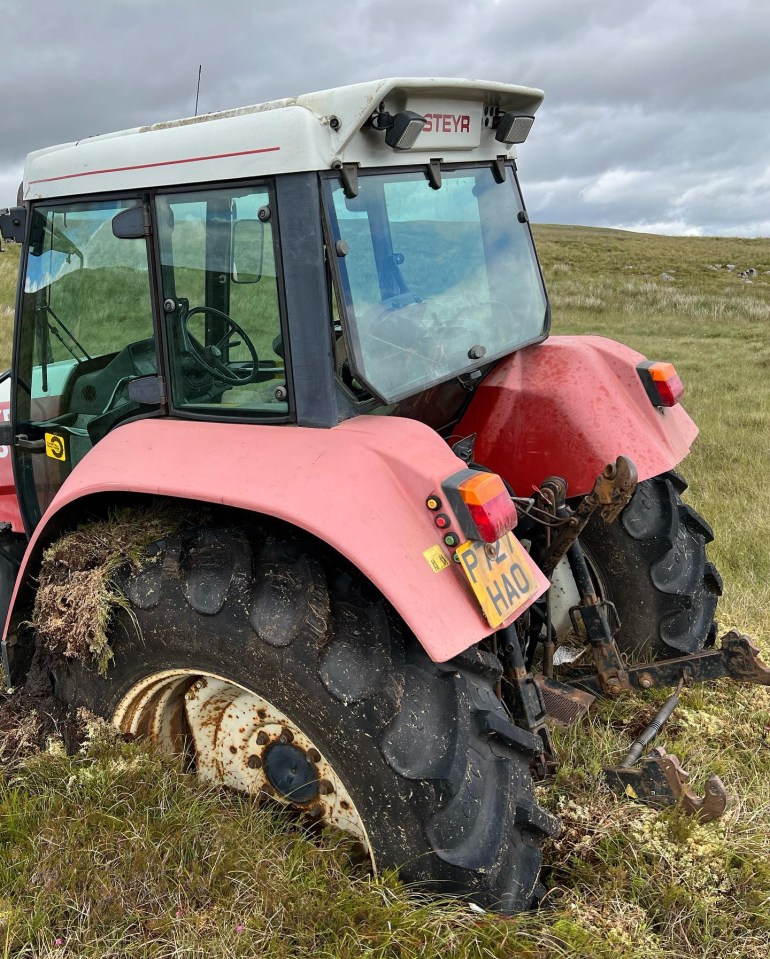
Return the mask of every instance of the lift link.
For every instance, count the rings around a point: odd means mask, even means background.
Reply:
[[[614,522],[632,497],[637,485],[638,477],[635,465],[628,457],[620,455],[614,464],[608,464],[596,480],[592,491],[584,497],[567,522],[554,537],[550,545],[539,560],[539,567],[549,579],[561,560],[576,541],[595,512],[599,511],[606,523]]]
[[[527,670],[515,626],[511,625],[499,630],[497,636],[502,656],[505,683],[503,698],[516,724],[524,728],[537,737],[541,745],[541,754],[536,763],[536,771],[543,776],[547,773],[547,761],[553,759],[555,751],[546,720],[547,715],[542,692],[535,679]]]

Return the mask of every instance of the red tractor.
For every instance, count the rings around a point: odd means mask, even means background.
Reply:
[[[536,89],[478,81],[390,79],[87,139],[29,155],[19,205],[2,215],[3,235],[23,243],[8,421],[3,428],[0,601],[7,614],[3,651],[10,685],[22,684],[36,644],[27,623],[45,548],[85,522],[160,500],[183,502],[194,521],[151,545],[142,564],[115,575],[126,606],[114,611],[107,670],[85,657],[59,657],[48,669],[57,699],[106,717],[126,733],[148,735],[209,779],[292,808],[307,821],[334,824],[356,836],[375,868],[398,867],[406,881],[508,912],[528,907],[536,893],[542,840],[559,826],[535,801],[532,775],[553,759],[548,724],[581,716],[593,697],[723,675],[764,682],[767,674],[747,638],[732,634],[716,649],[714,613],[722,582],[704,551],[712,530],[680,497],[687,485],[675,470],[698,432],[679,402],[683,389],[674,369],[603,337],[549,336],[550,309],[517,176],[514,147],[525,140],[543,95]],[[683,799],[704,816],[709,812],[658,755],[614,773],[638,794]]]

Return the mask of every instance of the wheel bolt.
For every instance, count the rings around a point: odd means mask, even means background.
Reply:
[[[270,737],[265,731],[261,731],[257,734],[256,741],[258,745],[264,745],[268,743]]]
[[[316,805],[309,809],[306,814],[311,820],[316,821],[323,817],[323,809],[320,805]]]
[[[294,736],[290,729],[283,729],[278,740],[282,743],[289,743],[293,742]]]
[[[312,747],[306,751],[306,756],[309,762],[316,764],[320,762],[321,758],[320,754],[316,749]]]
[[[319,793],[322,795],[328,795],[333,793],[334,791],[333,785],[327,780],[323,779],[318,782]]]
[[[247,764],[250,769],[259,769],[262,765],[262,760],[257,754],[253,754],[248,757]]]
[[[263,784],[260,789],[260,795],[270,798],[274,795],[274,791],[273,787],[269,784]]]

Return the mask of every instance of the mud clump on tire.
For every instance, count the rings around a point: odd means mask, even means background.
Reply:
[[[53,662],[58,655],[38,645],[33,657],[24,686],[10,693],[0,701],[0,763],[7,768],[15,766],[29,756],[46,748],[53,741],[60,741],[68,753],[76,752],[84,743],[94,722],[102,723],[85,709],[73,709],[62,702],[55,696],[51,675]]]
[[[44,552],[31,620],[38,644],[67,657],[93,660],[101,673],[105,672],[112,658],[108,629],[117,606],[130,612],[130,606],[114,582],[115,573],[125,565],[136,570],[142,562],[146,563],[148,546],[176,532],[185,525],[185,511],[178,507],[162,504],[148,508],[116,510],[104,519],[91,522],[63,536]]]

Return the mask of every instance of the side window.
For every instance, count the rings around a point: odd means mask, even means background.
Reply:
[[[171,387],[174,406],[217,415],[287,416],[289,409],[281,328],[270,194],[264,186],[176,193],[160,196],[156,199],[163,291],[170,356]]]
[[[119,213],[141,202],[135,198],[34,208],[32,215],[31,238],[27,254],[21,326],[17,403],[19,432],[27,434],[37,455],[18,454],[28,465],[36,488],[38,505],[44,509],[73,466],[115,425],[126,417],[152,408],[131,401],[127,387],[132,379],[157,372],[147,247],[145,239],[118,239],[112,231],[112,221]]]

